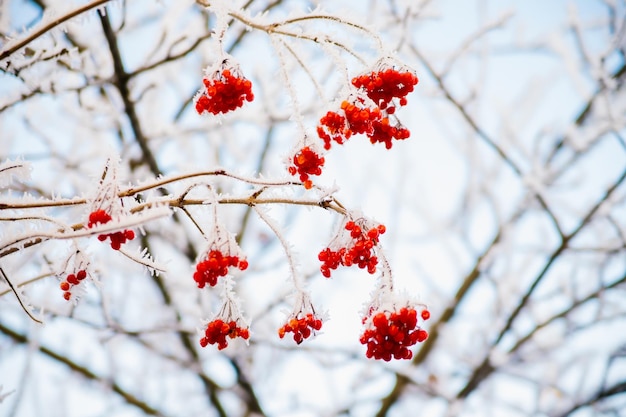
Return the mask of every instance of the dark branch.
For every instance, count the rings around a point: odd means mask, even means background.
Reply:
[[[613,396],[620,395],[626,393],[626,381],[622,381],[608,388],[601,390],[591,397],[584,401],[577,403],[567,410],[563,412],[558,414],[557,417],[565,417],[569,416],[574,412],[579,409],[585,407],[590,406],[598,402]]]
[[[507,319],[505,324],[494,341],[489,351],[499,343],[507,332],[511,329],[513,323],[526,305],[537,287],[543,280],[555,262],[568,247],[569,242],[588,224],[599,209],[603,203],[607,201],[615,190],[623,183],[626,178],[626,169],[617,180],[588,212],[573,231],[564,237],[560,245],[552,254],[541,271],[534,280]],[[480,366],[476,368],[470,377],[466,385],[457,395],[458,398],[465,398],[484,380],[496,369],[489,362],[489,354],[487,354],[483,360]]]
[[[38,347],[39,352],[52,359],[67,366],[73,371],[91,380],[101,382],[106,380],[106,378],[98,375],[87,368],[73,361],[59,353],[43,346]],[[107,385],[111,387],[112,391],[122,397],[128,404],[138,408],[146,415],[164,416],[161,412],[141,400],[132,394],[125,390],[114,381],[111,381],[107,384],[103,384],[103,386]],[[29,338],[7,327],[0,323],[0,331],[18,343],[23,344],[29,344]]]
[[[130,79],[129,75],[124,68],[122,59],[117,42],[117,37],[112,27],[107,15],[98,10],[98,15],[100,19],[113,61],[115,76],[115,85],[119,91],[124,104],[124,110],[127,115],[136,140],[140,147],[142,152],[144,162],[148,165],[152,173],[156,176],[162,175],[152,152],[148,145],[148,141],[142,130],[136,110],[135,106],[130,97],[130,93],[128,84]]]

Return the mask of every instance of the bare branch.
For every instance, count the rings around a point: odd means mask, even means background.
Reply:
[[[0,272],[12,291],[16,297],[21,307],[31,320],[35,321],[36,323],[43,324],[43,322],[32,314],[23,301],[18,291],[12,283],[2,268],[0,268]]]
[[[111,0],[93,0],[92,2],[77,8],[63,15],[56,18],[20,41],[14,43],[12,42],[1,51],[0,52],[0,62],[34,40],[53,29],[57,26],[81,14],[93,9],[101,6],[109,2]]]

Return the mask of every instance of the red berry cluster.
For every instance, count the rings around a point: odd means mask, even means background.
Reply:
[[[373,130],[373,124],[381,120],[381,110],[377,107],[370,107],[366,105],[363,99],[357,99],[352,103],[347,101],[343,101],[340,108],[344,111],[346,119],[350,127],[350,131],[354,134],[370,134]]]
[[[368,97],[376,103],[382,111],[386,109],[389,114],[393,114],[395,110],[391,110],[388,106],[394,98],[398,98],[401,106],[406,105],[406,95],[413,91],[415,86],[418,82],[417,76],[409,71],[401,71],[391,68],[375,72],[360,75],[352,79],[352,83],[355,87],[364,89]]]
[[[337,250],[333,250],[327,247],[318,254],[318,259],[323,262],[320,268],[322,275],[328,278],[331,276],[331,270],[337,269],[339,265],[349,266],[356,265],[362,269],[366,268],[370,274],[375,274],[378,260],[373,248],[378,244],[379,236],[387,231],[383,224],[365,230],[353,221],[347,221],[344,227],[349,233],[350,239],[350,244]]]
[[[331,147],[331,142],[333,140],[339,144],[343,144],[345,140],[351,138],[352,132],[345,118],[346,117],[336,112],[330,111],[320,119],[320,123],[317,128],[317,134],[324,142],[324,148],[328,151]]]
[[[105,224],[112,220],[112,218],[106,211],[102,210],[97,210],[91,213],[90,212],[88,226],[90,228],[98,224]]]
[[[395,113],[396,108],[393,104],[393,99],[398,99],[398,103],[401,107],[407,104],[406,95],[413,91],[414,87],[418,82],[417,78],[411,71],[401,71],[391,68],[356,76],[352,81],[352,84],[374,102],[374,106],[368,106],[363,98],[357,98],[351,101],[343,101],[339,112],[330,111],[321,119],[317,129],[318,136],[323,140],[325,149],[330,149],[332,141],[342,144],[354,134],[366,134],[371,143],[384,143],[387,149],[392,148],[392,139],[402,140],[410,137],[410,132],[395,118],[396,123],[392,123],[389,116]]]
[[[387,116],[380,121],[375,122],[373,125],[373,131],[368,137],[371,143],[384,143],[387,150],[392,147],[392,139],[402,140],[407,139],[410,135],[410,131],[400,124],[394,125],[391,124]]]
[[[292,318],[278,330],[278,334],[281,339],[285,336],[286,333],[293,332],[293,338],[296,343],[299,344],[305,339],[309,337],[315,331],[319,331],[322,326],[322,319],[317,318],[314,314],[310,313],[299,318],[295,317]]]
[[[246,259],[241,259],[237,256],[224,255],[220,250],[211,250],[207,255],[207,257],[196,265],[196,270],[193,275],[193,277],[199,288],[204,288],[207,283],[211,286],[215,286],[219,277],[227,276],[228,272],[228,268],[232,266],[236,267],[243,271],[248,268],[248,263]]]
[[[71,291],[72,287],[80,284],[80,282],[84,280],[87,276],[86,270],[81,269],[74,273],[68,275],[65,281],[60,282],[60,288],[63,292],[64,299],[69,301],[71,297]]]
[[[246,327],[240,327],[236,321],[225,322],[221,319],[216,319],[210,322],[209,322],[205,331],[205,337],[200,339],[200,346],[205,347],[209,344],[217,344],[220,351],[228,346],[227,336],[232,339],[239,336],[245,340],[249,339],[249,329]]]
[[[111,241],[111,248],[115,250],[119,250],[122,244],[134,239],[135,235],[133,230],[125,230],[107,234],[102,234],[98,236],[99,241],[104,241],[109,237]],[[89,217],[88,228],[94,227],[98,224],[105,224],[112,220],[112,217],[104,210],[100,209],[90,213]]]
[[[310,175],[321,175],[321,168],[325,162],[324,157],[319,155],[307,145],[296,153],[293,158],[293,165],[288,168],[289,174],[294,175],[299,174],[299,178],[303,182],[306,189],[310,189],[312,186],[312,182],[309,178]]]
[[[206,111],[213,114],[224,113],[231,111],[243,106],[245,100],[249,102],[255,98],[252,92],[252,83],[244,77],[233,75],[230,69],[225,69],[216,73],[214,78],[203,78],[205,89],[197,99],[195,105],[197,113],[201,114]]]
[[[375,124],[380,123],[382,115],[380,109],[375,106],[369,106],[366,102],[366,98],[362,97],[358,97],[349,101],[345,99],[341,104],[339,112],[329,111],[325,116],[320,119],[320,123],[317,128],[318,135],[324,142],[324,148],[327,150],[331,148],[331,143],[333,140],[339,144],[343,144],[347,140],[354,134],[365,134],[369,135],[373,134]]]
[[[366,323],[371,318],[370,327],[366,329],[360,338],[360,342],[367,346],[366,356],[369,358],[382,359],[386,361],[391,361],[392,357],[396,359],[411,359],[413,355],[409,348],[419,342],[422,342],[428,338],[428,332],[420,328],[418,325],[417,311],[413,308],[409,307],[404,307],[396,312],[381,311],[375,312],[364,320]],[[421,314],[422,319],[426,320],[430,317],[430,313],[426,309]]]

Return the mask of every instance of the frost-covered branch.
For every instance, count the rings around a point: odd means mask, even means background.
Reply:
[[[20,49],[27,45],[31,42],[69,20],[86,12],[102,6],[111,0],[94,0],[89,3],[70,11],[63,15],[54,18],[47,22],[43,22],[38,25],[42,26],[24,38],[20,40],[11,41],[4,45],[3,49],[0,52],[0,61],[4,60]]]
[[[24,312],[34,321],[40,324],[44,324],[41,320],[37,318],[33,315],[28,307],[24,302],[21,297],[19,291],[13,284],[2,268],[0,268],[0,272],[3,278],[7,283],[11,290],[14,294]]]

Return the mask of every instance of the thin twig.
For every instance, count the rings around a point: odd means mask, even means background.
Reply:
[[[23,302],[19,293],[10,280],[2,268],[0,266],[0,273],[1,271],[3,277],[8,284],[11,290],[15,295],[20,305],[27,315],[34,321],[40,324],[43,324],[43,321],[40,320],[33,316],[33,315],[28,309],[24,302]]]
[[[23,39],[8,47],[0,52],[0,61],[8,57],[20,49],[59,25],[85,12],[103,5],[111,0],[95,0],[85,5],[77,8],[64,15],[57,18],[45,25],[40,29],[35,31]]]

